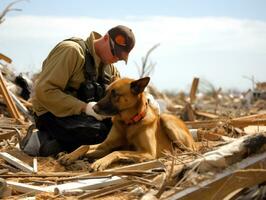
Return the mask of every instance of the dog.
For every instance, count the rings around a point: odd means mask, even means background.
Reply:
[[[127,160],[136,162],[140,162],[158,158],[163,156],[166,151],[171,151],[174,147],[194,151],[196,150],[196,145],[188,129],[182,120],[173,115],[167,114],[163,114],[159,115],[157,110],[150,105],[144,93],[144,91],[150,80],[149,76],[137,80],[126,78],[116,80],[107,88],[105,97],[102,98],[98,103],[94,105],[93,110],[100,115],[112,116],[113,125],[106,139],[102,143],[91,148],[87,145],[84,145],[71,153],[63,156],[59,159],[62,164],[67,165],[71,163],[85,154],[86,157],[93,159],[98,159],[91,166],[94,171],[101,171],[105,169],[113,163],[119,160]],[[123,147],[122,150],[115,150]]]

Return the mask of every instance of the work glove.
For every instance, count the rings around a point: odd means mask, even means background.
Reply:
[[[100,115],[96,113],[95,113],[93,109],[91,108],[97,103],[95,102],[89,102],[86,107],[86,109],[85,113],[90,116],[92,116],[98,120],[101,121],[107,118],[110,118],[107,116]]]
[[[148,104],[154,109],[155,109],[156,112],[159,116],[160,114],[160,106],[158,102],[154,99],[153,95],[152,95],[149,93],[145,93],[145,95],[148,101]]]

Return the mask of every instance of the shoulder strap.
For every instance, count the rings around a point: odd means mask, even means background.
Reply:
[[[83,39],[75,37],[71,37],[73,38],[70,38],[63,41],[71,41],[75,42],[79,44],[83,50],[85,54],[85,78],[86,80],[95,81],[97,80],[97,75],[96,71],[95,64],[94,60],[91,54],[90,53],[85,41]]]

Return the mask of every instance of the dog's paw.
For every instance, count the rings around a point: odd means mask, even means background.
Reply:
[[[65,165],[66,165],[66,166],[71,164],[78,159],[74,157],[70,154],[64,154],[60,156],[59,156],[58,160],[60,164]]]
[[[102,171],[107,168],[110,163],[107,161],[105,160],[107,159],[100,159],[96,161],[91,165],[91,167],[93,170],[94,171]]]

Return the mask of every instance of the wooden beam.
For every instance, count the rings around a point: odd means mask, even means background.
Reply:
[[[202,111],[195,110],[194,113],[199,116],[201,116],[212,119],[216,119],[220,117],[219,116],[215,114]]]
[[[0,127],[0,141],[10,139],[12,139],[10,138],[16,134],[16,131],[15,130],[11,130],[1,129]]]
[[[186,124],[188,128],[192,129],[205,128],[213,128],[219,125],[221,125],[224,123],[220,120],[205,120],[201,121],[185,121],[185,125]]]
[[[102,188],[108,186],[119,184],[126,184],[126,186],[128,182],[132,183],[132,181],[130,180],[123,179],[117,176],[111,176],[113,177],[103,178],[90,178],[88,179],[75,181],[67,183],[49,186],[44,187],[34,186],[27,184],[18,183],[13,181],[7,181],[7,184],[13,188],[20,192],[26,193],[27,192],[36,192],[34,193],[43,192],[54,192],[55,190],[59,192],[59,193],[63,193],[74,190],[78,189],[85,190],[92,190]],[[157,160],[152,160],[154,161],[150,161],[146,162],[118,168],[115,170],[148,170],[160,168],[165,167],[162,163]],[[108,173],[112,173],[111,169]],[[104,171],[107,172],[108,170]],[[95,174],[98,172],[94,173]]]
[[[191,105],[195,100],[196,98],[196,94],[199,82],[199,78],[195,77],[193,80],[190,92],[190,101]]]
[[[213,128],[219,125],[227,124],[235,127],[242,128],[251,125],[261,125],[266,126],[266,115],[264,112],[263,114],[253,115],[236,118],[230,120],[222,119],[205,120],[201,121],[186,121],[185,123],[190,129],[205,128]]]
[[[22,161],[11,155],[5,152],[0,152],[0,157],[9,163],[15,166],[25,172],[28,172],[33,173],[34,171],[32,167]]]
[[[97,191],[86,194],[84,194],[80,196],[78,196],[78,199],[87,199],[94,198],[109,194],[114,192],[128,187],[134,184],[136,184],[132,181],[127,181],[127,182],[119,184],[114,185],[112,186],[106,187],[102,189],[98,190]]]
[[[10,111],[11,117],[15,118],[18,122],[22,123],[21,118],[19,111],[18,111],[16,106],[7,89],[4,81],[4,78],[1,71],[0,72],[0,93],[2,93],[7,106],[9,113]]]
[[[0,60],[3,60],[8,63],[11,63],[13,61],[11,59],[3,54],[0,53]]]
[[[180,199],[185,200],[189,200],[198,199],[199,196],[202,199],[214,199],[221,200],[229,194],[234,191],[240,188],[246,187],[250,187],[257,184],[264,182],[266,178],[266,171],[261,169],[265,169],[266,165],[266,153],[262,153],[245,159],[240,162],[235,164],[231,166],[227,169],[222,172],[217,174],[211,179],[202,182],[197,184],[197,186],[191,187],[177,193],[166,199],[169,200]],[[251,170],[244,171],[240,169],[248,169],[257,169],[253,171]]]
[[[16,190],[17,191],[24,193],[26,193],[30,192],[35,193],[46,192],[46,188],[44,187],[31,185],[29,184],[21,183],[13,181],[11,181],[7,180],[7,185],[12,188]]]

